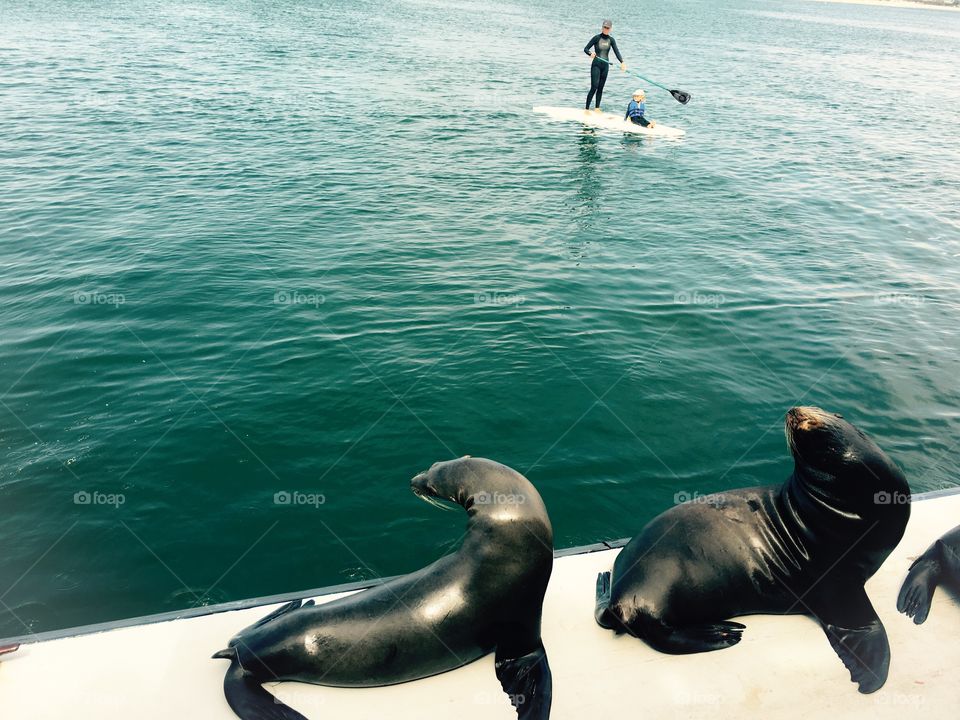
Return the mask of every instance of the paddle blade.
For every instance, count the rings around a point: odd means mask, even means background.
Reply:
[[[679,102],[684,105],[688,103],[691,98],[691,94],[678,90],[669,90],[670,94]]]

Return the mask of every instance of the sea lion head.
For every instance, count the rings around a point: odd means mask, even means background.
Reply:
[[[822,496],[848,500],[860,506],[868,496],[872,501],[876,495],[882,505],[885,493],[891,495],[891,502],[905,503],[909,490],[902,472],[874,441],[840,415],[827,412],[817,407],[793,407],[786,413],[785,434],[796,464],[796,470],[808,486],[817,489]]]
[[[481,514],[491,520],[509,520],[533,514],[547,515],[540,496],[526,478],[509,467],[488,459],[465,456],[454,460],[436,462],[429,469],[418,474],[411,481],[411,488],[416,495],[430,503],[446,508],[436,500],[452,502],[464,507],[472,517]]]
[[[430,468],[417,474],[410,482],[412,491],[420,498],[428,501],[435,500],[442,500],[462,505],[464,501],[464,487],[470,469],[466,461],[471,460],[470,456],[464,456],[455,460],[435,462]]]

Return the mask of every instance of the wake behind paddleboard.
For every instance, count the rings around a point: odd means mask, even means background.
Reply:
[[[622,116],[611,113],[590,111],[582,109],[539,106],[532,109],[547,116],[552,120],[563,121],[577,121],[589,126],[594,127],[650,136],[669,137],[677,138],[686,135],[684,130],[665,126],[658,123],[654,128],[644,127],[623,119]]]

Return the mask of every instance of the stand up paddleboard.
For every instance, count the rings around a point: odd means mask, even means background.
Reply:
[[[578,121],[588,126],[650,136],[679,138],[685,135],[684,130],[665,126],[658,123],[654,128],[640,126],[624,119],[621,115],[611,113],[590,111],[582,109],[540,106],[532,108],[534,111],[545,115],[552,120],[563,121]]]

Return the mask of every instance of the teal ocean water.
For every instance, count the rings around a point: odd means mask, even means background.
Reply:
[[[438,512],[410,494],[407,480],[435,461],[468,454],[497,459],[529,475],[550,508],[559,547],[631,535],[678,497],[783,479],[791,467],[781,428],[784,411],[798,402],[840,411],[869,433],[903,466],[915,491],[955,486],[960,433],[960,64],[960,13],[782,0],[624,2],[585,9],[581,2],[412,0],[389,2],[215,0],[77,3],[29,0],[0,6],[0,637],[410,571],[437,557],[461,537],[462,514]],[[694,94],[688,107],[648,84],[648,115],[688,133],[677,143],[547,121],[531,112],[533,105],[580,106],[588,87],[588,62],[580,50],[608,14],[625,59],[642,73]],[[603,105],[620,112],[639,81],[611,71]]]

